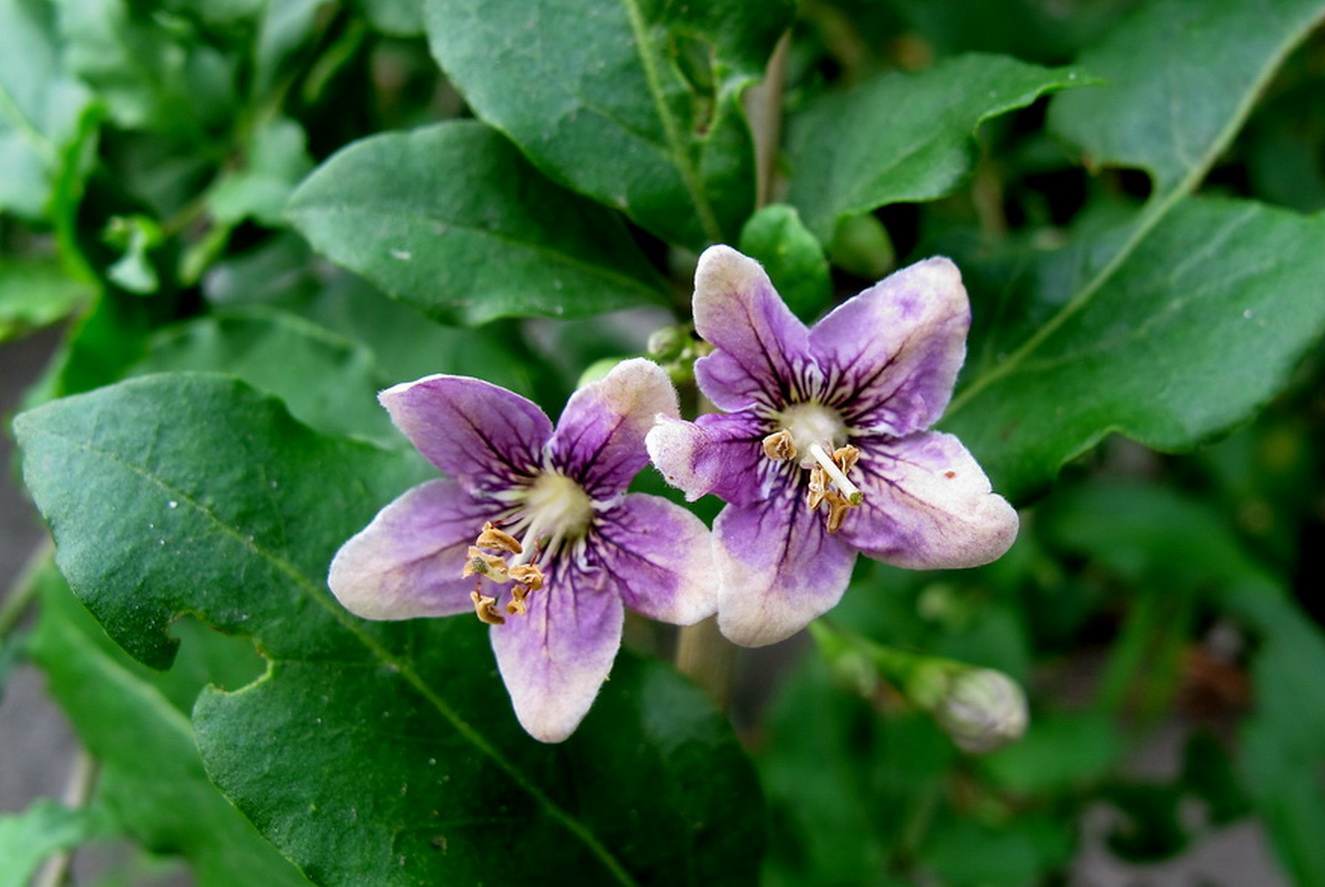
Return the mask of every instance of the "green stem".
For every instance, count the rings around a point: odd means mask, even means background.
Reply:
[[[11,586],[8,593],[0,604],[0,641],[4,640],[20,622],[32,605],[40,589],[38,578],[41,572],[48,564],[53,553],[53,545],[49,538],[30,554]]]

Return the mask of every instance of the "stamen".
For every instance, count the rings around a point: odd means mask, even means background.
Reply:
[[[522,553],[523,549],[521,544],[516,538],[497,527],[492,521],[487,521],[483,526],[481,533],[478,537],[475,544],[480,547],[501,550],[516,554]]]
[[[506,561],[501,557],[484,552],[476,546],[469,546],[467,553],[467,561],[462,571],[461,577],[466,578],[473,575],[477,575],[488,578],[495,582],[502,583],[509,581],[508,568]]]
[[[807,505],[811,512],[815,511],[822,503],[828,490],[826,476],[822,468],[816,464],[811,470],[808,484]]]
[[[518,584],[512,587],[512,600],[505,605],[506,612],[511,615],[518,615],[522,616],[527,614],[527,608],[525,604],[525,598],[529,595],[529,590]]]
[[[544,586],[545,578],[541,568],[536,564],[518,565],[510,569],[509,574],[516,584],[515,588],[523,587],[528,592],[540,591]]]
[[[496,598],[490,596],[482,595],[476,590],[471,593],[471,598],[474,603],[476,615],[480,621],[490,625],[501,625],[505,624],[505,619],[495,607]]]
[[[829,533],[834,533],[839,530],[846,514],[854,505],[848,501],[846,497],[836,491],[829,491],[824,498],[828,504],[829,510],[826,522],[826,528]]]
[[[810,444],[809,450],[816,462],[820,465],[850,506],[858,506],[863,500],[863,493],[846,476],[842,468],[831,458],[820,444]],[[849,461],[852,466],[858,458],[859,451],[854,447],[847,446],[835,451],[834,456],[846,450],[852,451],[842,461]]]
[[[796,458],[797,450],[791,432],[784,428],[765,437],[762,442],[762,449],[767,458],[777,461],[786,461]]]

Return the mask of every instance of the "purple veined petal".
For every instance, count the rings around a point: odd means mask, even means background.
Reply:
[[[469,595],[475,580],[461,578],[468,546],[473,543],[485,520],[494,519],[502,505],[476,500],[451,479],[437,479],[412,488],[384,508],[366,528],[344,543],[332,561],[327,584],[343,606],[360,617],[379,620],[396,620],[427,616],[445,616],[474,610]]]
[[[810,357],[807,327],[787,308],[759,263],[727,246],[718,244],[707,249],[700,257],[696,272],[693,305],[696,332],[719,350],[695,362],[697,383],[712,402],[725,411],[737,411],[759,404],[772,411],[788,403],[806,400],[817,388],[818,373]]]
[[[648,461],[643,439],[658,416],[675,417],[678,413],[676,392],[665,370],[647,359],[638,358],[621,362],[604,378],[575,392],[563,412],[549,446],[553,464],[564,473],[581,484],[593,500],[607,500],[623,492]]]
[[[495,491],[507,488],[517,479],[527,477],[542,467],[542,450],[553,432],[552,423],[539,407],[522,397],[491,383],[467,377],[436,375],[397,385],[379,393],[379,399],[396,425],[428,460],[472,491]]]
[[[1006,500],[991,491],[991,483],[970,453],[955,436],[927,431],[898,440],[875,439],[858,442],[863,450],[852,477],[865,494],[862,506],[847,513],[838,534],[873,558],[898,566],[915,569],[966,568],[990,563],[1003,555],[1015,540],[1019,525],[1018,514]]]
[[[942,414],[949,401],[957,374],[965,358],[965,342],[970,322],[969,302],[957,267],[949,260],[938,256],[901,269],[838,307],[811,329],[808,339],[825,378],[826,400],[841,407],[849,427],[900,437],[929,428]]]
[[[744,505],[766,497],[777,468],[762,453],[762,439],[772,431],[767,421],[749,411],[730,414],[704,414],[694,422],[671,419],[661,419],[647,435],[646,444],[650,458],[669,483],[683,491],[689,502],[711,493],[733,504]]]
[[[587,713],[608,674],[620,646],[625,612],[620,596],[612,592],[603,573],[582,573],[563,560],[554,562],[544,588],[529,595],[526,615],[507,617],[505,623],[491,628],[491,637],[499,668],[521,725],[533,737],[544,742],[560,742],[570,736]]]
[[[717,608],[719,577],[711,533],[703,521],[684,508],[659,497],[642,494],[629,494],[617,505],[599,516],[594,544],[589,548],[589,558],[615,585],[626,606],[650,618],[672,624],[689,625],[714,614]]]
[[[823,512],[811,513],[806,505],[799,487],[786,486],[776,498],[746,507],[728,506],[716,519],[714,530],[719,552],[725,555],[719,601],[718,623],[722,634],[738,645],[753,647],[767,645],[789,637],[836,604],[847,587],[857,552],[838,536],[827,533]]]

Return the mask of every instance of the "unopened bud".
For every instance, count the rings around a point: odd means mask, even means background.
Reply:
[[[969,753],[980,754],[991,752],[1021,738],[1027,726],[1028,715],[1026,698],[1020,686],[1003,673],[992,669],[960,669],[951,674],[944,692],[934,705],[933,713],[937,721],[958,747]]]
[[[647,341],[646,352],[649,356],[659,361],[665,362],[679,359],[691,341],[687,330],[680,326],[667,326],[658,329],[651,333]]]

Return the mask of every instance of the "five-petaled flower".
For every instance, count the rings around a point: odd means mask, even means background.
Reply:
[[[401,619],[472,612],[489,625],[497,662],[521,724],[535,738],[549,742],[564,740],[579,725],[607,676],[621,642],[625,605],[653,619],[689,625],[715,612],[717,580],[710,534],[703,522],[683,508],[658,497],[627,492],[627,486],[648,460],[642,440],[658,415],[677,416],[676,394],[663,370],[645,359],[621,362],[608,376],[577,391],[555,427],[537,405],[498,386],[472,378],[437,375],[389,388],[379,396],[397,426],[430,462],[452,477],[429,481],[404,493],[339,550],[330,568],[329,587],[350,611],[370,619]]]
[[[726,246],[713,246],[699,258],[693,303],[696,331],[716,349],[694,365],[700,389],[724,413],[705,414],[693,423],[663,417],[645,439],[654,464],[692,500],[711,492],[729,502],[713,526],[722,561],[718,619],[723,633],[736,643],[754,647],[784,639],[836,604],[847,586],[857,553],[908,568],[952,568],[982,565],[1003,555],[1019,529],[1016,511],[996,493],[968,450],[953,436],[927,430],[944,412],[963,359],[971,312],[957,268],[946,258],[933,258],[905,268],[846,302],[809,329],[787,309],[759,263]]]

